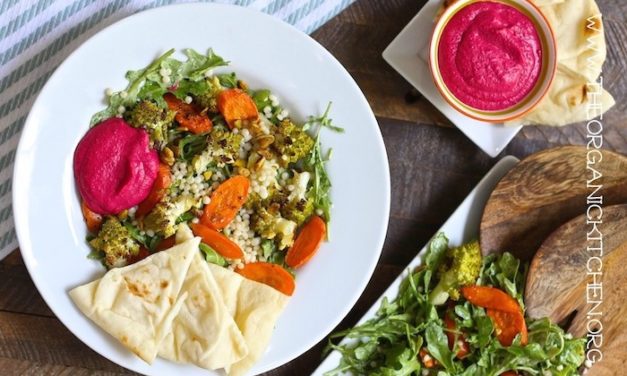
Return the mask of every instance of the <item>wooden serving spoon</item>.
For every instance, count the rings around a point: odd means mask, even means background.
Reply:
[[[525,293],[526,314],[532,318],[548,317],[552,322],[563,323],[568,320],[567,330],[575,336],[584,337],[590,331],[602,330],[596,337],[588,339],[590,347],[602,349],[602,360],[595,363],[585,376],[605,376],[621,374],[627,362],[627,282],[627,205],[616,205],[603,208],[602,224],[597,225],[603,236],[602,269],[599,260],[590,258],[601,254],[598,250],[588,250],[590,245],[593,249],[598,242],[588,241],[587,235],[591,228],[584,214],[570,221],[551,234],[541,246],[530,264]],[[591,289],[589,283],[602,282],[602,290],[598,288]],[[588,271],[588,266],[592,272],[601,272],[596,278]]]
[[[627,156],[602,149],[602,160],[598,162],[599,154],[593,150],[590,155],[585,146],[567,146],[546,150],[532,155],[523,160],[504,176],[493,191],[485,207],[480,226],[480,244],[484,254],[507,251],[524,260],[530,260],[534,253],[551,232],[564,223],[585,211],[588,196],[595,189],[587,186],[587,181],[602,186],[599,193],[603,195],[603,205],[627,203]],[[592,171],[588,166],[600,172],[603,176],[595,178]],[[587,163],[587,158],[597,158],[596,163]]]

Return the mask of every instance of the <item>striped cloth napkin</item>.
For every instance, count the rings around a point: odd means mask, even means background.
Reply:
[[[28,112],[42,87],[56,68],[73,51],[91,36],[113,23],[142,10],[184,1],[162,0],[0,0],[0,259],[5,257],[18,246],[12,216],[11,193],[13,164],[21,130]],[[225,3],[251,7],[280,18],[309,34],[356,0],[216,0],[217,3]]]

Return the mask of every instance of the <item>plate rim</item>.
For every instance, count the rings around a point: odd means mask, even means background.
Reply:
[[[384,176],[382,198],[384,217],[377,235],[376,253],[373,257],[373,261],[364,275],[359,285],[344,308],[336,314],[336,318],[302,348],[289,354],[282,359],[268,364],[261,372],[266,372],[286,364],[305,353],[326,337],[348,314],[365,290],[372,276],[381,256],[389,222],[391,203],[391,185],[389,163],[387,152],[380,127],[364,93],[345,67],[341,64],[333,54],[309,35],[290,24],[274,16],[249,7],[222,3],[179,3],[152,8],[138,12],[115,22],[98,31],[83,42],[63,60],[46,81],[30,109],[21,132],[15,156],[14,167],[23,165],[27,147],[25,135],[28,135],[32,126],[33,109],[39,104],[41,95],[49,86],[59,73],[68,60],[72,59],[84,46],[94,41],[111,30],[148,14],[166,11],[173,8],[211,8],[218,12],[221,8],[248,13],[253,16],[262,18],[276,26],[297,34],[310,42],[316,51],[324,55],[328,61],[346,78],[346,82],[352,87],[367,111],[367,115],[375,127],[377,151],[381,158]],[[16,204],[22,195],[20,187],[24,183],[20,176],[25,173],[22,169],[14,168],[12,175],[13,187],[11,195],[15,230],[19,249],[30,277],[39,294],[58,320],[76,337],[86,346],[101,356],[122,367],[137,372],[142,372],[131,365],[121,364],[104,353],[91,347],[86,341],[87,336],[75,331],[49,302],[48,298],[42,294],[39,285],[45,282],[39,279],[32,264],[33,260],[26,254],[22,244],[28,244],[24,230],[19,223],[27,223],[27,215],[20,210],[15,210]],[[32,253],[32,249],[25,251]],[[262,356],[256,364],[264,357]]]

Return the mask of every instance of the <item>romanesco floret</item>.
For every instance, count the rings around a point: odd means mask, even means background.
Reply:
[[[301,226],[314,212],[314,207],[313,198],[309,197],[307,197],[300,199],[292,200],[285,204],[281,209],[281,213],[283,216],[285,218],[295,222],[297,226]]]
[[[273,239],[277,245],[277,248],[281,250],[290,247],[293,243],[297,225],[294,221],[282,217],[280,211],[280,207],[277,203],[266,206],[261,204],[256,205],[255,211],[251,219],[251,228],[262,237],[266,239]]]
[[[439,283],[432,291],[429,296],[429,300],[432,304],[437,305],[444,304],[449,297],[454,300],[460,299],[460,288],[466,285],[474,284],[479,276],[481,270],[482,258],[480,248],[478,241],[474,241],[455,248],[449,249],[446,254],[446,261],[450,267],[441,274]]]
[[[105,265],[109,268],[126,266],[129,258],[138,254],[140,246],[131,236],[130,231],[115,217],[111,216],[106,218],[96,238],[92,239],[89,243],[95,250],[104,252],[105,256],[104,259]]]
[[[127,116],[127,120],[133,127],[146,129],[149,132],[151,140],[158,145],[165,145],[167,142],[168,127],[172,124],[176,113],[168,109],[165,109],[160,107],[151,101],[143,100],[133,107],[129,114]]]
[[[294,163],[306,156],[311,150],[314,145],[314,141],[301,127],[296,125],[288,119],[287,119],[280,122],[274,129],[275,140],[273,146],[280,156],[279,160],[284,166],[290,163]]]
[[[218,113],[217,100],[217,94],[223,89],[217,77],[212,78],[214,79],[207,79],[207,83],[210,89],[202,93],[194,96],[194,103],[211,113]]]
[[[191,209],[194,204],[194,200],[191,196],[185,195],[173,199],[159,202],[143,220],[143,229],[146,231],[151,231],[166,238],[175,234],[177,229],[176,220],[183,214]]]
[[[234,133],[228,130],[223,129],[220,127],[214,127],[209,136],[210,148],[213,154],[222,159],[220,162],[227,163],[233,163],[239,156],[239,152],[243,136],[239,133]]]

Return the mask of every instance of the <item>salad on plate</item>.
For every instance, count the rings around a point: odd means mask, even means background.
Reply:
[[[330,192],[331,183],[324,167],[330,153],[323,153],[320,143],[320,130],[324,127],[340,131],[329,119],[330,104],[322,116],[312,117],[303,125],[295,122],[276,96],[266,89],[253,90],[234,73],[214,74],[214,68],[227,65],[226,61],[211,50],[204,55],[188,48],[186,62],[172,57],[174,50],[168,51],[143,70],[127,72],[128,87],[118,93],[107,89],[108,107],[92,116],[90,129],[77,146],[74,159],[74,169],[84,217],[90,233],[91,257],[102,260],[107,268],[126,266],[174,244],[174,235],[181,224],[187,224],[195,235],[202,239],[201,248],[207,261],[227,267],[249,277],[273,282],[274,287],[289,295],[294,291],[292,271],[306,263],[326,237],[331,205]]]
[[[73,168],[83,216],[89,233],[90,258],[101,260],[107,271],[102,277],[69,291],[70,296],[81,312],[149,365],[158,356],[178,363],[190,363],[209,370],[223,369],[228,375],[243,375],[264,355],[278,319],[295,289],[295,270],[309,262],[328,235],[331,207],[331,182],[325,168],[331,151],[323,151],[319,138],[322,128],[342,132],[329,118],[330,102],[322,116],[309,118],[303,125],[296,122],[268,89],[252,89],[234,73],[214,74],[214,69],[228,64],[211,50],[204,55],[188,48],[185,62],[174,58],[172,49],[141,70],[127,72],[128,86],[119,93],[106,89],[108,106],[91,117],[91,126],[75,148]]]
[[[399,376],[404,375],[471,376],[576,375],[585,358],[585,338],[575,338],[547,319],[533,320],[525,316],[523,296],[527,267],[508,252],[498,255],[482,256],[479,243],[475,241],[455,247],[449,247],[448,240],[442,232],[431,240],[421,266],[410,272],[401,284],[396,298],[392,300],[384,299],[374,318],[360,325],[331,335],[327,351],[336,350],[341,354],[340,364],[326,375],[346,374]],[[333,340],[343,337],[347,339],[339,344]]]

